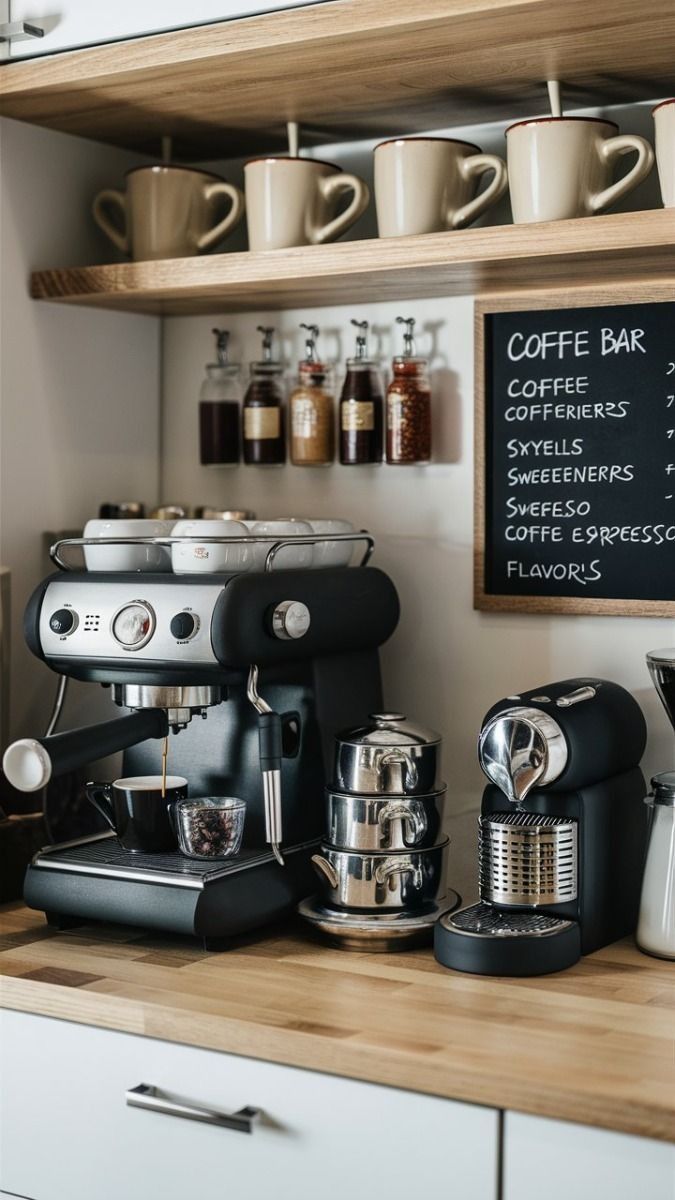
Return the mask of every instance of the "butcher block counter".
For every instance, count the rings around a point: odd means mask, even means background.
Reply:
[[[0,907],[1,1003],[5,1008],[321,1072],[455,1100],[580,1123],[668,1141],[675,1139],[675,964],[643,956],[628,939],[594,954],[563,974],[531,979],[493,979],[458,974],[439,967],[429,949],[386,955],[345,952],[316,941],[296,922],[237,942],[225,953],[207,953],[190,941],[114,926],[87,926],[61,933],[47,928],[43,916],[16,903]]]

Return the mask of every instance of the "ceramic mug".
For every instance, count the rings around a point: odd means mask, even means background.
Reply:
[[[675,207],[675,99],[669,99],[658,105],[652,110],[655,124],[655,144],[656,158],[661,190],[664,207]]]
[[[158,545],[134,544],[135,539],[146,537],[170,537],[174,526],[173,520],[129,519],[94,520],[87,521],[82,537],[94,539],[124,538],[127,542],[117,545],[99,545],[85,546],[83,550],[86,569],[90,571],[109,572],[162,572],[171,570],[171,552],[169,547]]]
[[[474,145],[453,139],[428,137],[392,139],[377,145],[374,153],[375,175],[375,194],[379,237],[392,237],[436,232],[465,227],[498,201],[506,190],[508,183],[507,169],[504,161],[496,155],[484,154]],[[484,191],[476,195],[477,182],[482,175],[491,171],[494,176]]]
[[[219,543],[208,540],[214,537],[246,538],[250,530],[239,521],[226,519],[179,520],[173,528],[172,536],[204,539],[199,541],[174,544],[171,549],[173,571],[177,574],[231,572],[242,572],[251,569],[253,562],[253,546],[247,542]]]
[[[277,158],[269,157],[250,161],[245,166],[245,186],[249,249],[259,251],[332,242],[353,225],[366,209],[370,198],[369,188],[360,178],[326,162],[303,158]],[[339,199],[347,193],[352,193],[352,199],[344,212],[336,215]]]
[[[162,792],[162,775],[120,778],[111,783],[86,783],[86,797],[101,814],[111,829],[115,832],[122,847],[132,853],[160,853],[177,849],[177,837],[171,819],[171,808],[177,801],[188,796],[188,781],[183,777],[166,775],[164,796]]]
[[[507,161],[513,217],[515,223],[527,223],[579,217],[601,212],[631,191],[650,173],[654,160],[653,150],[645,139],[636,135],[619,135],[615,123],[603,119],[583,117],[549,117],[518,122],[507,129]],[[631,151],[637,152],[637,161],[625,177],[611,183],[615,159]]]
[[[314,532],[309,522],[292,518],[278,518],[267,521],[259,521],[252,524],[251,531],[254,536],[269,538],[254,545],[254,570],[264,571],[267,555],[276,542],[297,536],[308,536]],[[313,562],[313,546],[307,542],[296,546],[285,546],[278,551],[273,561],[272,569],[310,569]]]
[[[213,247],[239,222],[244,212],[244,196],[240,190],[213,174],[187,167],[158,165],[131,169],[126,174],[126,192],[106,188],[95,197],[92,210],[95,221],[116,246],[135,260],[148,260],[194,256]],[[216,222],[215,217],[221,197],[227,197],[232,203],[226,217]],[[121,210],[124,228],[123,232],[113,224],[108,214],[110,206]]]

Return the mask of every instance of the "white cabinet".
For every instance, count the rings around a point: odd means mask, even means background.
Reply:
[[[15,41],[11,43],[10,58],[38,55],[178,28],[219,21],[287,8],[299,7],[308,0],[189,0],[127,0],[93,3],[89,0],[24,0],[10,0],[10,20],[33,23],[44,28],[45,34],[41,39]]]
[[[4,1010],[0,1019],[0,1138],[0,1189],[36,1200],[137,1200],[230,1196],[239,1200],[346,1200],[371,1200],[375,1196],[404,1200],[419,1195],[451,1197],[455,1200],[497,1200],[498,1114],[493,1110],[229,1055]],[[126,1091],[141,1083],[151,1084],[183,1102],[234,1111],[248,1105],[264,1110],[252,1135],[127,1106]]]
[[[504,1117],[503,1200],[611,1200],[675,1200],[675,1145],[570,1123],[535,1117],[509,1112]]]

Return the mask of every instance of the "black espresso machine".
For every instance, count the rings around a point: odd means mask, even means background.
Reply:
[[[645,784],[639,765],[646,743],[646,724],[640,707],[630,693],[615,683],[595,678],[573,678],[502,699],[486,713],[479,738],[479,763],[491,783],[484,791],[479,822],[479,903],[443,917],[435,929],[435,956],[446,968],[486,975],[537,975],[564,969],[592,951],[635,931],[646,836]]]
[[[131,713],[103,724],[14,743],[4,754],[3,766],[10,783],[24,791],[40,790],[51,778],[124,749],[122,776],[159,774],[163,739],[171,732],[170,772],[187,778],[190,796],[236,795],[247,803],[242,853],[232,860],[197,861],[175,853],[129,853],[110,832],[39,851],[26,872],[24,900],[58,927],[99,919],[194,935],[209,943],[264,925],[288,912],[315,887],[310,858],[323,831],[323,794],[336,732],[383,708],[378,649],[392,634],[400,617],[397,593],[387,574],[366,564],[374,545],[370,535],[332,535],[329,541],[360,540],[368,544],[360,566],[272,570],[281,541],[268,553],[264,571],[234,574],[105,573],[63,569],[43,581],[27,603],[24,632],[29,648],[58,674],[111,687],[114,701]],[[72,547],[85,544],[81,538],[55,545],[51,556],[63,568]],[[327,538],[305,536],[291,540],[316,543]]]

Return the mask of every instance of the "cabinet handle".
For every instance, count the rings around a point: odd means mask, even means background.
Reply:
[[[34,38],[42,38],[46,32],[42,27],[32,23],[18,20],[8,22],[0,23],[0,44],[11,40],[15,41],[28,40]]]
[[[126,1105],[142,1108],[169,1115],[219,1126],[240,1132],[251,1134],[255,1124],[262,1114],[260,1109],[248,1106],[232,1113],[180,1103],[170,1098],[169,1094],[151,1084],[142,1083],[126,1091]]]

